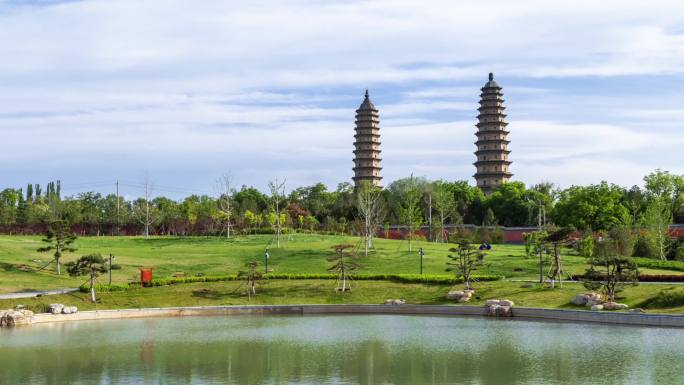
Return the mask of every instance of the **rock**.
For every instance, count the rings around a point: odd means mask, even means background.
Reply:
[[[15,310],[21,310],[25,309],[25,305],[19,304],[15,306]]]
[[[465,295],[458,300],[459,302],[463,303],[468,302],[471,298],[472,297],[469,293],[468,295]]]
[[[590,293],[578,294],[571,300],[572,304],[579,306],[586,306],[590,307],[597,304],[601,304],[603,302],[603,298],[600,294],[592,292],[588,292]]]
[[[510,307],[514,306],[514,302],[510,300],[504,299],[499,301],[499,305],[506,307]]]
[[[78,312],[78,308],[75,306],[71,306],[70,309],[71,307],[71,311],[72,315],[73,313],[77,313]]]
[[[490,299],[485,302],[485,306],[489,306],[500,305],[500,301],[495,299]]]
[[[592,306],[591,305],[591,310],[594,311],[598,311],[603,310],[604,306],[600,304],[596,304]]]
[[[31,319],[34,314],[32,311],[23,309],[19,310],[10,309],[0,312],[0,327],[5,326],[9,327],[23,325],[28,325],[32,323]]]
[[[573,305],[582,306],[586,305],[587,301],[587,299],[586,295],[582,294],[577,294],[571,301],[571,302]]]
[[[64,305],[60,304],[50,304],[49,307],[49,312],[53,314],[61,314],[64,307]]]
[[[512,311],[513,301],[508,300],[504,299],[505,300],[487,300],[485,304],[485,314],[491,316],[504,317],[508,317],[512,316]]]
[[[495,315],[501,317],[508,317],[512,316],[512,310],[510,306],[497,306],[495,310]]]
[[[603,304],[603,308],[606,310],[623,310],[628,308],[629,307],[628,305],[614,302],[607,302]]]
[[[449,291],[446,295],[446,299],[451,300],[457,300],[461,299],[464,295],[465,294],[464,291]]]
[[[401,299],[389,299],[385,301],[386,306],[387,305],[401,305],[405,304],[405,300]],[[74,313],[76,312],[76,308],[74,306]]]
[[[640,308],[636,308],[628,310],[630,313],[634,313],[643,314],[647,312],[644,309]]]

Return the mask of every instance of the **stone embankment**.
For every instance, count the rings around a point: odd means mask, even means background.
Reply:
[[[513,303],[495,299],[498,303],[491,302],[489,307],[461,305],[457,306],[399,304],[390,306],[384,304],[374,305],[291,305],[245,306],[183,307],[86,311],[68,314],[34,313],[22,309],[18,310],[0,311],[5,326],[88,320],[118,319],[152,317],[252,315],[295,315],[299,316],[314,315],[357,314],[427,315],[454,316],[481,316],[493,313],[497,316],[505,316],[514,319],[546,320],[646,326],[677,327],[684,327],[684,315],[642,314],[635,312],[613,312],[578,310],[550,309],[517,307],[513,308]]]

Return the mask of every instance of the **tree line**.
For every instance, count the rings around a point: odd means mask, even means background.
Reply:
[[[434,241],[445,241],[445,226],[461,224],[492,226],[537,226],[551,223],[561,227],[571,226],[581,231],[605,231],[622,226],[634,228],[663,228],[672,223],[684,223],[684,175],[677,175],[657,169],[644,178],[644,186],[623,187],[605,182],[561,189],[550,183],[527,186],[521,182],[510,182],[499,186],[489,197],[466,181],[434,181],[412,176],[394,181],[383,190],[367,186],[355,189],[351,183],[341,183],[332,191],[322,183],[294,188],[287,193],[284,181],[272,181],[267,192],[249,186],[233,187],[230,178],[221,178],[216,195],[191,195],[181,200],[152,195],[151,183],[145,182],[145,195],[129,201],[118,195],[90,191],[62,197],[60,181],[49,182],[44,191],[39,184],[30,184],[23,188],[6,188],[0,192],[0,232],[15,234],[44,234],[50,223],[59,220],[68,223],[73,232],[80,235],[221,235],[230,236],[231,232],[244,233],[269,233],[289,231],[315,231],[364,234],[391,224],[404,226],[410,235],[422,226],[429,226]]]

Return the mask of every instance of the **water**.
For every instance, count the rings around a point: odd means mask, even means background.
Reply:
[[[79,322],[36,325],[26,328],[0,329],[0,384],[189,384],[579,384],[684,384],[684,330],[458,317],[357,315],[351,316],[251,316],[158,318]]]

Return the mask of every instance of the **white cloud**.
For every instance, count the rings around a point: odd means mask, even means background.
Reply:
[[[291,185],[322,180],[331,184],[351,178],[351,148],[354,110],[361,101],[361,91],[368,86],[381,115],[385,179],[389,180],[415,172],[434,178],[470,179],[477,98],[487,72],[494,71],[513,83],[502,82],[509,106],[514,172],[525,182],[535,182],[553,175],[570,180],[593,181],[601,169],[582,172],[580,168],[612,158],[618,159],[604,178],[627,182],[638,178],[629,176],[656,165],[674,170],[673,149],[684,144],[671,130],[681,128],[684,118],[674,101],[684,78],[684,19],[675,0],[645,5],[640,1],[587,1],[567,3],[542,1],[457,3],[446,1],[256,2],[130,0],[69,2],[37,7],[0,1],[0,170],[5,184],[22,184],[48,175],[90,179],[98,175],[136,174],[148,169],[168,184],[211,184],[216,175],[230,169],[246,183],[260,185],[273,174],[289,174]],[[669,104],[660,105],[637,91],[609,96],[591,85],[576,94],[565,94],[556,81],[602,77],[636,78],[642,76],[671,78],[660,90]],[[630,168],[620,173],[620,163]]]

